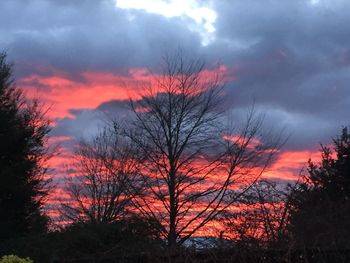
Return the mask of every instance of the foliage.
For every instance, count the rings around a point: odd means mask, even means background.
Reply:
[[[305,181],[292,191],[292,206],[293,208],[290,219],[290,230],[294,237],[296,244],[302,246],[332,248],[350,248],[350,179],[350,135],[348,130],[345,126],[342,131],[341,135],[333,140],[333,147],[328,147],[321,145],[321,162],[316,164],[310,160],[308,167],[308,173],[305,177]]]
[[[0,259],[0,263],[33,263],[33,261],[29,258],[21,258],[17,256],[13,255],[7,255],[9,256],[4,256]]]
[[[0,57],[0,215],[0,239],[16,238],[28,234],[42,232],[46,230],[48,219],[44,214],[42,210],[43,204],[43,200],[47,194],[47,185],[48,181],[44,179],[46,169],[44,165],[48,157],[46,145],[47,135],[50,129],[49,122],[45,117],[45,113],[41,107],[37,102],[31,102],[26,101],[21,90],[15,87],[12,76],[12,68],[11,64],[7,63],[5,54],[1,52]]]
[[[68,259],[72,260],[77,259],[90,261],[96,258],[100,259],[117,258],[129,257],[135,255],[154,253],[161,248],[162,243],[157,232],[153,231],[154,227],[150,227],[151,222],[147,222],[139,218],[135,217],[127,220],[112,222],[114,223],[102,223],[96,224],[80,223],[71,225],[62,231],[50,234],[50,241],[56,244],[55,255],[62,260]]]
[[[137,217],[132,217],[127,219],[116,221],[112,223],[76,223],[59,230],[40,235],[33,235],[6,242],[6,252],[0,250],[0,255],[8,253],[7,251],[15,251],[20,256],[28,256],[33,259],[35,263],[46,263],[56,259],[60,262],[91,262],[96,259],[105,260],[113,259],[118,260],[125,258],[136,257],[142,255],[159,254],[163,247],[163,242],[160,238],[154,222],[149,222]]]

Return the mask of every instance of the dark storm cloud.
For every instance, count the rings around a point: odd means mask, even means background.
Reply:
[[[131,114],[129,101],[125,100],[114,100],[112,101],[104,102],[95,109],[70,110],[71,117],[62,118],[57,120],[57,125],[50,135],[55,136],[67,136],[76,139],[88,138],[95,134],[100,130],[107,125],[110,125],[111,121],[123,121],[129,119]]]
[[[347,12],[350,8],[350,1],[343,0],[320,0],[316,5],[307,0],[227,0],[213,1],[213,6],[217,14],[215,38],[208,46],[202,46],[200,36],[189,29],[190,20],[183,17],[171,19],[141,11],[116,9],[113,1],[82,1],[6,0],[0,2],[0,47],[8,51],[9,57],[15,61],[18,77],[35,73],[51,75],[57,69],[67,72],[73,78],[78,78],[80,72],[91,70],[126,73],[129,67],[155,67],[164,51],[180,46],[189,53],[200,54],[207,58],[209,66],[218,61],[229,66],[228,71],[236,76],[236,80],[227,84],[228,98],[238,115],[255,100],[256,108],[266,113],[266,126],[284,126],[291,134],[287,149],[303,149],[313,147],[321,141],[327,141],[338,132],[341,125],[349,125],[350,91],[350,17]],[[103,103],[97,110],[82,110],[74,113],[74,118],[66,118],[59,121],[55,133],[78,135],[81,128],[88,133],[93,130],[100,111],[115,109],[119,112],[120,105],[116,102]]]
[[[0,44],[16,62],[19,74],[31,73],[33,66],[45,65],[50,68],[59,69],[76,74],[81,71],[92,70],[125,70],[130,67],[151,66],[156,63],[161,53],[169,47],[181,45],[185,46],[200,46],[200,37],[188,30],[184,23],[176,19],[169,19],[155,15],[150,15],[144,12],[138,12],[136,14],[116,8],[113,0],[95,1],[47,1],[43,0],[21,1],[6,0],[0,2],[0,7],[2,14],[0,18]]]
[[[92,136],[94,134],[101,128],[106,124],[102,119],[103,115],[100,111],[91,110],[85,109],[87,110],[76,110],[70,113],[74,116],[70,117],[67,117],[56,120],[56,126],[51,133],[52,136],[63,136],[72,137],[72,139],[80,139]]]
[[[215,1],[218,18],[216,26],[217,41],[209,49],[213,56],[222,57],[222,61],[235,67],[236,80],[229,86],[231,99],[236,107],[244,107],[254,98],[256,102],[267,114],[267,123],[283,123],[291,132],[292,136],[288,147],[301,148],[309,147],[321,141],[329,141],[329,137],[337,133],[341,125],[349,124],[349,115],[346,109],[350,108],[350,48],[348,44],[350,40],[350,17],[348,13],[350,6],[350,1],[320,1],[316,5],[307,0],[285,1],[259,1],[249,0],[247,1]],[[225,55],[219,54],[225,49]]]

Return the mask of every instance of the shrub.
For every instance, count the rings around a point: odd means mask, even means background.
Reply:
[[[7,256],[3,256],[0,261],[0,263],[33,263],[33,261],[29,258],[21,258],[17,256],[13,255],[9,255]]]

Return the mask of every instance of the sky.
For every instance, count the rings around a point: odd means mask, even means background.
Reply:
[[[7,52],[8,58],[14,65],[16,84],[26,92],[27,96],[39,98],[50,107],[49,117],[53,120],[52,141],[62,144],[61,156],[55,158],[53,165],[58,176],[63,170],[62,166],[76,140],[93,134],[105,124],[104,113],[108,112],[120,116],[125,116],[125,101],[139,90],[138,82],[150,80],[152,72],[158,72],[161,59],[165,53],[180,48],[194,58],[203,58],[210,70],[220,64],[226,77],[225,89],[227,100],[227,109],[232,112],[233,117],[241,115],[254,103],[256,109],[266,115],[264,125],[287,131],[289,138],[272,168],[271,177],[290,179],[295,177],[310,157],[317,158],[319,143],[330,144],[331,138],[338,135],[342,126],[349,125],[350,84],[350,1],[344,0],[187,0],[31,0],[0,0],[0,50]]]

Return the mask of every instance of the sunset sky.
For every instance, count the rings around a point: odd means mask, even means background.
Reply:
[[[338,134],[342,126],[350,124],[350,15],[350,1],[342,0],[145,0],[0,0],[0,49],[7,52],[9,60],[14,63],[14,72],[17,86],[25,90],[27,96],[41,98],[50,108],[49,117],[53,119],[52,141],[62,143],[61,156],[55,158],[54,166],[57,177],[62,171],[61,166],[76,140],[93,134],[104,125],[106,113],[118,116],[126,115],[125,103],[127,99],[138,91],[140,81],[149,81],[152,73],[157,74],[162,54],[180,48],[195,58],[200,57],[204,59],[209,70],[220,64],[226,80],[227,107],[232,113],[233,118],[241,115],[255,102],[256,109],[266,114],[265,127],[284,128],[289,137],[269,175],[276,178],[294,179],[310,156],[316,158],[319,142],[330,143],[332,137]]]

